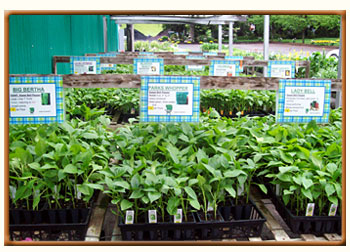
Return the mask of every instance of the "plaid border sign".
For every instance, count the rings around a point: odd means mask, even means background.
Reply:
[[[55,122],[62,123],[65,119],[64,102],[63,85],[63,81],[62,76],[35,77],[16,77],[9,77],[9,85],[24,85],[29,84],[27,85],[34,84],[55,84],[56,98],[56,116],[32,117],[12,117],[10,116],[9,120],[10,124],[47,124]],[[9,106],[11,109],[11,104]]]
[[[153,58],[135,58],[133,62],[133,73],[136,74],[140,74],[138,73],[137,72],[137,64],[141,62],[152,62],[159,63],[159,75],[164,75],[164,61],[163,59]]]
[[[331,89],[331,80],[307,80],[285,79],[281,79],[279,82],[279,88],[276,97],[277,102],[276,103],[276,122],[279,123],[291,122],[292,123],[307,123],[312,120],[314,120],[318,123],[327,123],[329,118],[330,111]],[[284,112],[285,108],[285,87],[324,87],[325,89],[324,99],[323,114],[322,116],[285,116]]]
[[[200,108],[200,77],[182,76],[146,76],[141,76],[140,113],[140,122],[199,122]],[[193,105],[192,109],[193,111],[192,115],[184,116],[168,115],[152,116],[148,115],[148,84],[160,84],[162,83],[167,84],[193,84]]]
[[[289,78],[295,78],[296,64],[296,62],[294,61],[268,61],[268,77],[273,77],[275,76],[271,76],[272,69],[272,65],[291,65],[291,77]]]
[[[90,56],[71,56],[70,59],[70,70],[71,74],[74,74],[74,61],[96,61],[96,74],[100,74],[101,72],[100,57]]]
[[[240,61],[238,60],[213,60],[210,62],[209,73],[210,76],[214,76],[214,65],[217,64],[222,64],[235,65],[235,75],[233,76],[239,76],[239,74],[240,68],[239,70],[240,65]]]

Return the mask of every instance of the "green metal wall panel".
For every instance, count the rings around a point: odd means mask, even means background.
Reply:
[[[52,56],[57,55],[83,55],[86,53],[95,53],[103,51],[103,15],[11,15],[9,18],[9,66],[10,74],[48,74],[52,73]],[[108,18],[108,51],[116,51],[117,45],[117,29],[115,23]],[[61,63],[57,65],[59,74],[69,74],[69,64]]]

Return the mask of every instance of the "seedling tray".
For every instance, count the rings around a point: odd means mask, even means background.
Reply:
[[[277,196],[270,185],[267,185],[269,195],[276,208],[278,212],[292,231],[292,232],[300,234],[308,234],[321,235],[327,233],[336,233],[341,234],[341,216],[338,215],[334,216],[297,216],[293,215],[291,211],[285,206],[280,197]]]
[[[90,208],[84,208],[72,210],[73,209],[53,210],[32,211],[24,210],[10,210],[10,232],[11,240],[22,240],[29,238],[42,241],[45,240],[74,240],[72,241],[84,240],[91,214],[93,208],[89,207]],[[19,211],[15,214],[18,215],[16,222],[13,217],[15,211]]]
[[[118,225],[121,231],[123,241],[124,240],[194,240],[196,221],[194,215],[192,215],[193,221],[189,222],[176,223],[170,222],[161,222],[152,224],[148,223],[144,223],[124,224],[124,220],[119,216],[119,223]]]
[[[240,238],[259,237],[261,234],[263,226],[266,221],[265,217],[263,215],[257,207],[253,201],[249,200],[249,204],[239,206],[243,210],[241,217],[237,218],[235,211],[237,207],[233,205],[229,206],[229,218],[225,220],[221,221],[215,221],[209,222],[203,221],[198,223],[198,229],[202,231],[206,232],[205,229],[209,229],[209,234],[207,238],[212,239],[229,239]],[[244,217],[244,208],[250,209],[247,217]],[[223,212],[223,207],[220,207],[218,212],[221,216]],[[201,237],[207,237],[200,234],[197,238],[202,239]],[[210,232],[214,230],[215,231],[210,236]]]

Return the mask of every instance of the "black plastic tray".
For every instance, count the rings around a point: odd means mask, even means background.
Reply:
[[[325,233],[336,233],[341,234],[341,216],[338,215],[334,216],[296,216],[292,214],[290,210],[286,207],[280,198],[274,192],[271,185],[265,184],[268,189],[268,193],[278,212],[292,231],[292,232],[300,234],[308,234],[321,235]]]
[[[148,223],[143,223],[125,224],[120,215],[118,225],[121,231],[123,241],[124,240],[194,240],[196,221],[195,217],[192,212],[193,222],[184,222],[180,223],[166,222],[161,222],[152,224]]]

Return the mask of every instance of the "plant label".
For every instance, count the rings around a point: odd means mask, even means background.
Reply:
[[[134,74],[151,75],[159,75],[164,74],[164,68],[163,59],[151,58],[136,58],[138,59],[134,59]]]
[[[117,69],[117,65],[115,64],[105,63],[101,63],[101,71],[103,70],[108,71],[106,70],[111,70],[116,71]]]
[[[157,214],[156,210],[148,210],[148,219],[149,223],[157,223]]]
[[[10,197],[13,199],[15,199],[16,193],[16,187],[10,185],[9,187],[10,193]]]
[[[214,211],[214,207],[213,203],[208,201],[207,211]]]
[[[134,211],[132,210],[128,210],[126,211],[125,220],[125,224],[133,224],[134,222]]]
[[[135,108],[132,108],[131,110],[131,114],[135,114],[136,111]]]
[[[95,74],[97,73],[96,68],[96,61],[74,61],[74,74]]]
[[[275,187],[275,193],[278,197],[279,196],[281,195],[281,191],[280,184],[276,184]]]
[[[174,216],[174,223],[182,223],[182,209],[177,209],[177,212]]]
[[[186,65],[185,70],[188,71],[204,71],[205,67],[204,65]],[[205,57],[201,56],[187,56],[186,59],[205,59]]]
[[[211,76],[239,76],[239,71],[240,61],[238,60],[212,60],[210,64],[209,72]]]
[[[268,61],[268,77],[287,78],[294,78],[295,76],[295,61]]]
[[[306,123],[314,120],[318,123],[327,123],[330,112],[331,88],[331,80],[309,80],[305,81],[301,80],[286,80],[279,80],[279,89],[276,97],[277,101],[276,106],[276,119],[277,123],[289,122]]]
[[[242,185],[240,185],[237,190],[237,195],[240,196],[243,194],[244,190],[244,184]]]
[[[337,211],[337,205],[333,204],[330,206],[328,217],[329,216],[335,216]]]
[[[315,205],[315,203],[308,203],[306,208],[306,212],[305,216],[313,216]]]
[[[57,122],[60,123],[64,122],[65,117],[63,87],[63,80],[62,76],[43,76],[37,77],[17,76],[9,78],[9,108],[10,124],[45,124]]]
[[[199,122],[199,94],[200,96],[199,87],[199,77],[185,77],[159,76],[155,77],[143,76],[141,78],[141,91],[140,122]]]

